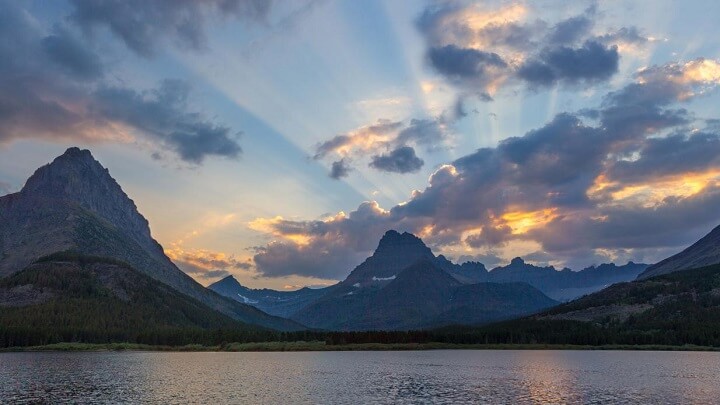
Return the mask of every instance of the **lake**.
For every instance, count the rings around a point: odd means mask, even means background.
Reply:
[[[0,353],[0,403],[94,403],[111,402],[180,404],[191,403],[268,403],[272,404],[299,403],[355,404],[362,403],[478,403],[717,403],[720,399],[720,353],[687,352],[581,351],[442,351],[366,352],[320,352],[250,353],[94,352]]]

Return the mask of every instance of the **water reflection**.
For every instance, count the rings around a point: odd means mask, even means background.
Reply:
[[[190,403],[332,403],[336,404],[433,402],[438,403],[648,403],[714,403],[720,396],[720,353],[521,351],[429,351],[422,352],[220,353],[0,353],[0,403],[63,403],[131,402],[179,404]]]

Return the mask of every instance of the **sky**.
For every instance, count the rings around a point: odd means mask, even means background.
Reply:
[[[720,1],[416,1],[110,0],[0,1],[0,195],[19,191],[32,172],[73,145],[90,149],[134,201],[151,225],[152,234],[180,268],[205,285],[228,275],[253,288],[292,289],[333,284],[369,256],[385,230],[415,232],[435,251],[457,262],[478,261],[493,269],[520,255],[529,263],[576,269],[607,262],[655,262],[681,250],[720,224],[720,74]]]

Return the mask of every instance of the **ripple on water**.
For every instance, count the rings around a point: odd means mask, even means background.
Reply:
[[[321,403],[346,404],[369,403],[525,403],[715,403],[720,396],[720,353],[681,352],[551,351],[404,351],[396,352],[207,353],[126,352],[118,353],[0,353],[0,403],[157,403],[174,404],[197,403]]]

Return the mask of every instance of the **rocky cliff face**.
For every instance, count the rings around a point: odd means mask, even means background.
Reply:
[[[104,167],[94,159],[89,151],[71,148],[51,163],[38,169],[30,178],[20,192],[0,198],[0,277],[8,276],[21,270],[41,257],[57,252],[71,250],[79,253],[122,260],[141,272],[236,319],[278,329],[298,329],[300,325],[267,315],[253,307],[234,302],[204,288],[176,267],[164,253],[163,248],[152,238],[148,222],[138,211],[136,206]]]

